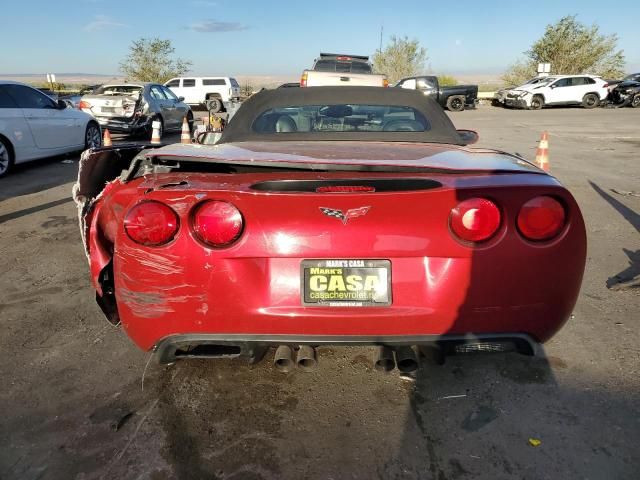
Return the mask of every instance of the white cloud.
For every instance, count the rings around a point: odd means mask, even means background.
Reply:
[[[189,27],[192,30],[199,32],[215,33],[219,33],[239,31],[245,30],[248,28],[246,25],[236,22],[225,22],[213,20],[204,20],[204,21],[191,24]]]
[[[127,27],[128,25],[116,21],[110,17],[105,15],[95,15],[93,21],[90,22],[83,27],[83,30],[90,32],[92,32],[115,28]]]

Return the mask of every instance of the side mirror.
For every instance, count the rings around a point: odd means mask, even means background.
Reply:
[[[463,129],[462,129],[457,130],[457,131],[465,145],[471,145],[477,143],[479,139],[479,135],[476,131]]]
[[[60,99],[56,101],[57,107],[60,110],[66,109],[68,105],[67,104],[64,100],[60,100]]]
[[[549,86],[551,87],[549,88],[553,89],[557,87],[557,85],[553,84]]]
[[[177,98],[178,102],[184,102],[185,98],[186,97],[181,96]]]

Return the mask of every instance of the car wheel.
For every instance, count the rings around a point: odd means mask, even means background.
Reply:
[[[535,95],[532,99],[531,102],[530,109],[534,110],[538,110],[542,108],[544,105],[544,101],[543,97],[539,95]]]
[[[600,102],[598,95],[593,93],[588,93],[583,97],[582,104],[583,107],[589,109],[594,108],[598,106]]]
[[[100,127],[96,124],[94,122],[90,122],[87,126],[85,136],[85,149],[89,149],[98,148],[102,145],[102,139]]]
[[[187,114],[187,120],[189,128],[189,131],[192,132],[194,131],[194,119],[193,114],[190,110]]]
[[[219,113],[222,109],[223,104],[222,103],[221,99],[215,98],[208,98],[206,102],[207,107],[211,113]]]
[[[632,100],[631,105],[632,108],[636,108],[640,107],[640,94],[636,94]]]
[[[462,96],[452,96],[448,98],[446,103],[447,107],[450,111],[457,111],[455,112],[463,111],[465,107],[465,98]]]
[[[13,153],[10,145],[8,141],[1,137],[0,138],[0,177],[2,177],[9,173],[12,167],[14,162]]]

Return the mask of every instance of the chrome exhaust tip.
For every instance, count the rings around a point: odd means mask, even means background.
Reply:
[[[284,373],[290,372],[294,367],[293,357],[293,353],[291,347],[287,345],[280,345],[276,350],[273,363],[276,369]]]
[[[301,345],[298,350],[297,355],[296,361],[297,367],[303,371],[309,372],[316,369],[317,365],[316,353],[315,348],[308,345]]]
[[[396,364],[394,359],[393,352],[390,348],[385,346],[377,347],[374,357],[374,361],[373,365],[375,370],[383,372],[390,372],[395,368]]]
[[[397,366],[399,371],[403,373],[410,373],[416,371],[418,368],[418,359],[412,347],[408,346],[400,347],[395,350],[395,355]]]

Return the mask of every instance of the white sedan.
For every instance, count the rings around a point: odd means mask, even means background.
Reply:
[[[19,82],[0,80],[0,177],[6,175],[14,164],[101,146],[101,128],[92,116],[79,110],[68,108],[64,102],[57,102],[34,88]]]

